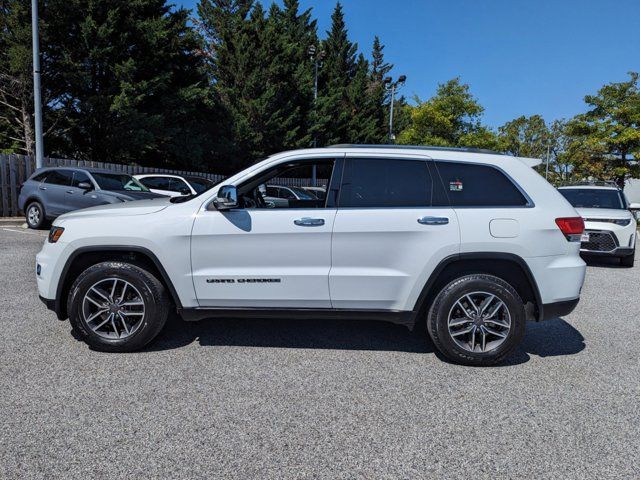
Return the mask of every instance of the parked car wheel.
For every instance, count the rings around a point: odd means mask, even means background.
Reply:
[[[129,352],[139,350],[149,343],[162,330],[167,318],[169,306],[169,297],[163,285],[154,275],[140,267],[128,263],[112,261],[93,265],[80,274],[73,284],[68,297],[68,309],[70,321],[74,330],[88,345],[97,350],[111,352]]]
[[[436,297],[428,313],[427,327],[434,344],[443,355],[453,362],[474,366],[487,366],[497,364],[514,351],[523,338],[525,327],[525,314],[523,302],[514,288],[501,279],[491,275],[481,274],[472,274],[455,279],[443,288]]]
[[[625,257],[620,257],[620,262],[621,266],[628,267],[630,268],[634,266],[635,258],[635,250],[631,255],[623,256]]]
[[[42,229],[46,221],[44,208],[41,203],[37,201],[32,201],[27,207],[25,211],[25,216],[28,227],[32,229]]]

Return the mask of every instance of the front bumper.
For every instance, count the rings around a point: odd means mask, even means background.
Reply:
[[[548,320],[564,316],[570,314],[574,310],[577,305],[579,301],[579,296],[578,298],[571,300],[552,303],[547,304],[543,304],[540,314],[541,320]]]

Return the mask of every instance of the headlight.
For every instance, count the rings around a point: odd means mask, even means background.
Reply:
[[[626,226],[630,224],[631,220],[632,219],[615,219],[617,220],[613,220],[613,223],[620,226]]]
[[[48,238],[49,243],[56,243],[59,239],[64,231],[64,228],[62,227],[53,226],[50,230]]]
[[[612,223],[621,226],[626,226],[630,224],[631,220],[632,219],[617,219],[595,218],[585,218],[584,220],[587,222],[608,223]]]

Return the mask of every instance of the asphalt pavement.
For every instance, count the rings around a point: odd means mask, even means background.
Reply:
[[[629,270],[610,263],[590,265],[580,304],[572,315],[538,324],[528,324],[524,344],[506,365],[490,368],[471,368],[450,364],[439,357],[425,334],[389,324],[363,321],[217,320],[186,324],[174,316],[161,336],[145,351],[132,354],[109,354],[92,351],[71,335],[69,323],[58,321],[38,299],[34,275],[34,257],[47,233],[1,227],[0,238],[0,478],[118,478],[449,478],[533,478],[592,479],[640,477],[640,294],[640,264]]]

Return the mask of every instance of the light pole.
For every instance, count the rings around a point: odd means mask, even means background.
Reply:
[[[394,106],[395,102],[395,94],[396,90],[405,83],[406,79],[406,75],[402,75],[394,82],[391,77],[385,77],[384,82],[386,88],[391,90],[390,108],[389,123],[389,130],[388,139],[389,143],[393,143],[395,139],[395,136],[393,132]]]
[[[308,53],[311,59],[314,63],[314,109],[317,109],[318,89],[318,79],[319,69],[325,56],[325,51],[323,50],[318,51],[317,45],[310,45],[308,51]],[[316,186],[317,176],[317,170],[316,165],[312,165],[312,182],[313,186]],[[313,145],[314,148],[317,148],[317,139],[316,132],[314,132]]]
[[[36,162],[36,169],[44,167],[44,152],[42,124],[41,90],[40,73],[39,35],[38,30],[38,0],[32,0],[32,25],[33,59],[34,104],[35,138]]]

